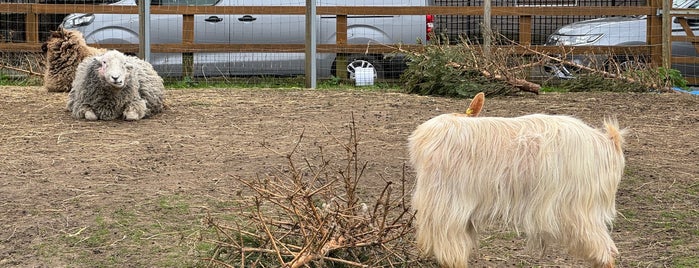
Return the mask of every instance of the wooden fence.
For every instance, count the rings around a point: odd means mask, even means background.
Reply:
[[[663,0],[649,0],[647,6],[595,6],[573,7],[562,6],[540,7],[524,7],[502,6],[492,7],[491,16],[517,16],[519,20],[519,43],[528,46],[531,42],[533,16],[617,16],[648,15],[647,46],[621,46],[605,47],[593,46],[575,47],[529,46],[536,51],[546,53],[558,53],[565,51],[576,53],[625,53],[651,55],[652,64],[663,67],[663,57],[675,62],[699,64],[699,59],[692,57],[670,57],[668,40],[679,41],[688,41],[699,45],[699,38],[692,35],[690,30],[686,37],[671,37],[671,27],[663,28],[661,19]],[[152,6],[151,14],[178,14],[183,15],[182,44],[152,44],[151,49],[154,53],[234,52],[304,52],[304,44],[208,44],[194,43],[194,15],[203,14],[252,14],[305,15],[306,6]],[[337,16],[336,25],[337,36],[335,44],[318,44],[318,53],[382,53],[395,52],[395,46],[347,44],[347,15],[460,15],[483,16],[483,7],[463,6],[439,6],[417,7],[382,6],[361,7],[341,6],[318,6],[316,14]],[[0,13],[26,13],[26,43],[0,43],[0,51],[40,51],[38,14],[94,13],[99,14],[138,14],[138,6],[46,4],[14,4],[0,3]],[[112,48],[127,52],[138,52],[138,44],[92,44],[99,47]],[[675,15],[698,16],[695,10],[673,10],[669,13]],[[402,49],[420,49],[420,45],[402,45]],[[526,50],[514,46],[516,52],[526,54]]]

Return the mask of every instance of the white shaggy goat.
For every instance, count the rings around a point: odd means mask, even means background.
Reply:
[[[70,91],[77,67],[85,58],[101,54],[107,50],[87,46],[82,34],[80,31],[60,29],[51,33],[48,40],[42,44],[42,51],[46,53],[46,70],[44,74],[44,87],[50,92],[66,92]]]
[[[622,148],[623,138],[615,120],[605,121],[605,131],[594,129],[573,117],[536,114],[513,118],[485,117],[473,117],[466,114],[442,114],[419,125],[409,138],[410,161],[418,175],[411,205],[416,211],[418,247],[426,254],[433,255],[443,267],[468,267],[468,259],[472,249],[477,247],[477,233],[484,225],[501,224],[526,233],[529,246],[543,248],[548,244],[559,244],[572,255],[586,260],[596,267],[613,267],[617,249],[607,229],[615,217],[615,197],[625,164]]]
[[[111,120],[121,118],[128,120],[137,120],[161,112],[164,108],[164,91],[163,80],[155,71],[150,64],[136,57],[126,55],[113,49],[101,55],[87,58],[78,66],[75,79],[68,97],[67,109],[71,112],[74,118],[92,120]]]

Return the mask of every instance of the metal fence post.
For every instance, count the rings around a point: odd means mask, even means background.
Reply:
[[[319,25],[316,25],[316,0],[306,0],[306,60],[305,64],[306,70],[305,74],[306,80],[306,88],[316,88],[317,79],[318,75],[316,71],[316,54],[317,50],[316,43],[316,38],[317,33],[316,28]]]
[[[317,45],[316,38],[317,40],[316,9],[316,0],[306,0],[305,37],[305,88],[316,88],[317,80],[316,59]]]
[[[150,15],[151,17],[150,8],[151,0],[140,0],[139,11],[139,36],[140,34],[139,43],[139,52],[138,56],[145,61],[150,62],[151,55],[150,44]]]

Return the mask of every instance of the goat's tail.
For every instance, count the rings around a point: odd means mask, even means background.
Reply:
[[[604,120],[604,126],[606,130],[607,135],[614,145],[617,152],[622,153],[622,146],[624,142],[624,136],[628,133],[627,129],[620,129],[616,118],[609,118]]]

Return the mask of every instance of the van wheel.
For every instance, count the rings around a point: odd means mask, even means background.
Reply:
[[[611,73],[621,73],[629,71],[639,70],[644,69],[647,67],[648,60],[646,56],[640,55],[627,55],[623,56],[616,56],[608,60],[605,64],[607,71]]]
[[[347,55],[347,65],[343,68],[339,68],[346,70],[347,76],[350,80],[354,80],[355,76],[356,68],[374,68],[374,78],[375,80],[384,78],[383,68],[378,59],[382,57],[379,55],[366,55],[362,54],[356,55]],[[331,74],[337,76],[337,61],[335,60],[332,65]]]

